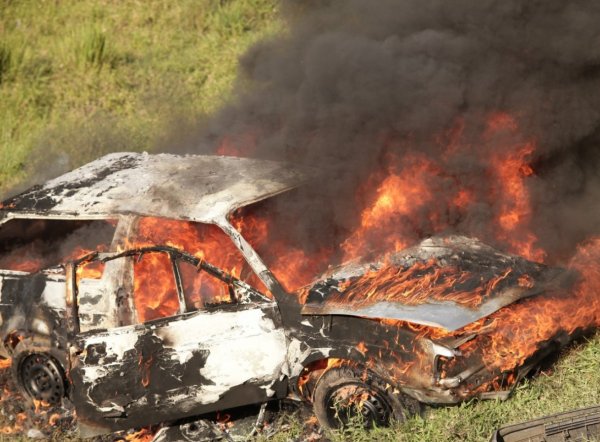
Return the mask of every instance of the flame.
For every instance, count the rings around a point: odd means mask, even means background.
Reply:
[[[398,251],[408,246],[408,238],[403,236],[403,229],[399,227],[399,220],[407,220],[412,213],[432,204],[434,197],[434,193],[428,184],[431,177],[436,175],[440,172],[430,160],[423,156],[415,156],[404,159],[404,167],[399,171],[396,158],[390,157],[391,165],[387,171],[387,175],[378,187],[374,200],[362,211],[360,225],[341,245],[345,253],[344,260],[350,260],[368,254],[374,242],[379,250]],[[377,177],[372,177],[371,181],[377,180]]]
[[[216,226],[196,223],[147,217],[140,220],[136,237],[129,240],[126,248],[132,249],[157,245],[166,245],[185,250],[199,258],[205,260],[238,278],[244,280],[264,293],[268,293],[258,278],[251,270],[242,255],[225,233]],[[134,302],[139,320],[144,321],[176,314],[180,306],[171,263],[167,255],[163,253],[147,253],[134,263]],[[230,299],[227,285],[204,272],[199,273],[188,265],[181,265],[184,292],[190,303],[200,307],[204,296],[212,303],[224,302]]]
[[[307,400],[311,400],[310,395],[312,394],[312,390],[324,372],[332,368],[339,367],[345,364],[352,364],[352,361],[336,358],[328,358],[315,361],[307,365],[303,370],[298,378],[298,387],[300,392]],[[365,353],[367,350],[363,342],[361,347],[360,343],[356,350],[364,349]]]
[[[134,302],[139,321],[143,322],[163,317],[173,316],[179,312],[179,300],[171,262],[168,255],[161,253],[148,253],[134,263]]]
[[[372,174],[357,194],[357,206],[362,207],[359,224],[341,245],[344,260],[368,256],[374,248],[392,253],[414,242],[416,238],[443,232],[452,227],[452,219],[462,219],[482,204],[493,209],[494,221],[485,227],[484,235],[491,233],[495,242],[508,251],[533,261],[543,262],[548,258],[532,232],[533,222],[529,184],[537,178],[531,162],[537,147],[535,140],[522,136],[517,119],[505,113],[490,114],[481,142],[495,147],[478,149],[461,143],[464,121],[460,120],[449,132],[435,138],[436,143],[447,143],[444,155],[435,159],[415,153],[404,158],[387,156],[387,167]],[[574,288],[525,299],[500,310],[455,332],[391,320],[381,320],[382,325],[399,330],[408,328],[431,340],[476,334],[460,347],[463,364],[480,359],[497,377],[482,385],[471,388],[475,391],[506,388],[518,379],[514,371],[554,338],[600,327],[600,239],[594,238],[580,245],[568,267],[579,274],[581,279]],[[358,278],[338,283],[339,294],[331,298],[332,302],[362,304],[392,300],[413,305],[430,298],[443,302],[452,301],[472,308],[478,306],[495,291],[501,290],[505,282],[524,290],[533,288],[536,280],[529,274],[520,274],[509,266],[490,278],[432,261],[417,263],[408,268],[399,268],[390,264],[387,257],[378,269],[372,270]],[[429,352],[412,346],[399,353],[391,350],[385,355],[397,361],[388,368],[399,385],[407,378],[418,379],[420,373],[433,372]],[[464,186],[460,177],[449,176],[445,171],[447,164],[466,152],[471,152],[485,169],[485,175],[463,181],[477,183],[474,187]],[[442,375],[447,376],[450,371],[458,373],[466,368],[449,359]],[[383,354],[369,354],[368,367],[380,366]],[[392,349],[402,345],[399,331],[395,342],[386,344]],[[309,382],[308,375],[300,378],[303,384]],[[308,290],[302,290],[299,296],[302,301]],[[440,186],[446,186],[443,193],[438,192]]]
[[[368,349],[364,341],[360,341],[356,346],[356,348],[363,356],[367,353]]]
[[[61,417],[61,415],[57,413],[53,413],[48,420],[49,425],[54,426],[56,426],[58,423]]]
[[[15,421],[13,425],[7,425],[0,428],[0,433],[7,435],[20,433],[24,431],[24,425],[27,419],[26,413],[22,412],[16,415]]]
[[[92,261],[87,263],[83,263],[77,267],[76,276],[78,281],[82,279],[99,279],[103,276],[105,266],[103,262],[97,261]],[[78,256],[83,256],[87,253],[82,250]]]
[[[43,239],[38,238],[30,241],[24,244],[17,245],[4,251],[0,258],[0,269],[4,269],[32,273],[53,266],[61,265],[68,261],[74,260],[95,251],[107,251],[109,244],[95,243],[91,249],[91,244],[101,239],[89,235],[85,238],[81,237],[79,242],[85,242],[86,247],[81,246],[76,240],[78,234],[76,230],[70,233],[73,236],[66,236],[60,244],[52,243],[59,240],[53,237],[53,232],[48,228],[47,237]],[[94,221],[103,227],[116,226],[117,220],[104,220],[102,221]],[[95,279],[97,272],[92,272],[89,277]]]
[[[151,366],[153,362],[153,355],[146,359],[141,355],[139,357],[138,364],[142,373],[142,378],[141,382],[143,387],[146,388],[150,385],[150,374]]]
[[[368,256],[374,251],[394,252],[403,249],[420,236],[443,231],[448,228],[448,210],[464,215],[480,202],[481,195],[473,189],[460,186],[459,179],[445,174],[446,163],[454,160],[456,155],[463,154],[466,147],[460,144],[465,122],[460,119],[448,133],[436,138],[437,143],[448,143],[443,158],[433,159],[423,154],[413,154],[400,158],[390,155],[386,158],[387,168],[374,173],[364,184],[357,194],[357,205],[362,208],[359,226],[341,243],[342,261]],[[497,240],[511,251],[541,262],[546,255],[535,246],[536,238],[528,230],[531,214],[526,180],[533,177],[534,172],[529,163],[536,144],[530,140],[510,146],[489,160],[489,175],[493,182],[486,202],[497,208]],[[268,216],[238,211],[229,220],[258,251],[273,273],[288,292],[293,292],[311,281],[327,267],[336,251],[326,248],[307,252],[304,247],[294,247],[282,240],[274,241],[270,236],[272,220]],[[247,266],[239,253],[217,227],[156,218],[144,218],[139,226],[140,236],[126,244],[126,248],[165,244],[184,249],[214,264],[237,277],[244,271],[254,279],[248,283],[267,292]],[[482,141],[507,131],[512,135],[518,135],[519,128],[516,120],[507,114],[495,113],[490,116]],[[241,146],[256,146],[256,134],[248,133],[239,139],[223,138],[217,153],[235,155],[242,154]],[[139,305],[147,304],[152,312],[172,296],[173,287],[166,287],[158,291],[154,301],[143,299]],[[449,185],[454,189],[450,201],[440,201],[437,187],[441,185]],[[494,204],[499,195],[502,204]],[[377,192],[369,196],[374,186]]]
[[[475,231],[462,233],[481,235],[510,252],[543,263],[547,258],[532,230],[533,216],[529,187],[537,178],[533,162],[537,146],[536,140],[523,135],[517,118],[501,111],[489,114],[478,145],[465,143],[465,121],[459,118],[448,131],[432,136],[432,142],[443,147],[443,154],[435,158],[422,153],[408,154],[402,157],[390,154],[385,157],[385,166],[373,173],[356,193],[357,221],[337,247],[310,248],[291,245],[285,238],[273,237],[273,220],[267,215],[239,209],[229,218],[232,224],[259,253],[286,290],[303,302],[308,292],[305,286],[334,262],[370,258],[374,253],[385,256],[405,248],[421,238],[453,230],[462,221],[468,220],[483,207],[493,214],[493,221]],[[459,346],[464,364],[478,357],[498,377],[476,388],[482,390],[504,388],[517,380],[514,370],[524,363],[546,343],[560,334],[571,334],[600,325],[600,238],[593,238],[579,247],[568,267],[581,276],[573,290],[524,299],[454,332],[392,320],[380,320],[381,325],[396,335],[380,349],[371,351],[363,341],[356,344],[356,350],[367,359],[367,367],[374,369],[389,360],[394,361],[385,366],[400,386],[408,377],[418,378],[433,371],[430,354],[415,342],[407,343],[401,339],[400,330],[408,328],[429,339],[461,337],[475,332],[475,337]],[[507,267],[493,277],[486,277],[432,260],[404,268],[398,268],[385,259],[382,265],[359,278],[339,284],[337,302],[369,303],[391,299],[411,306],[430,298],[440,301],[453,301],[468,307],[477,307],[510,280],[524,291],[535,286],[535,278]],[[121,246],[128,249],[166,244],[185,250],[258,288],[264,293],[268,292],[228,237],[216,226],[157,218],[142,218],[139,223],[137,236]],[[179,305],[171,263],[164,255],[149,253],[134,262],[134,302],[139,322],[177,314]],[[205,294],[212,293],[212,302],[226,302],[229,295],[217,281],[192,269],[181,267],[186,301],[199,307]],[[34,272],[45,264],[44,258],[36,255],[26,246],[0,259],[0,267]],[[254,152],[259,134],[250,132],[238,138],[224,137],[216,152],[223,155],[247,155]],[[312,364],[299,377],[299,391],[310,390],[310,384],[327,370],[349,362],[334,357]],[[464,158],[466,152],[478,166],[459,175],[450,174],[448,165]],[[90,265],[79,268],[77,278],[99,278],[103,270],[102,265]],[[152,359],[139,359],[143,386],[148,387]],[[454,360],[444,360],[444,378],[464,369]],[[124,440],[145,441],[151,439],[151,430],[143,429]],[[77,258],[91,251],[78,248],[68,251],[66,257]],[[5,432],[21,431],[24,418],[18,418],[15,425],[1,430]],[[223,427],[231,424],[226,416],[218,416]]]
[[[513,273],[512,269],[508,267],[497,276],[484,280],[482,276],[453,266],[441,265],[436,259],[431,259],[425,262],[418,262],[406,269],[389,264],[378,270],[369,271],[359,278],[347,280],[338,286],[339,294],[330,298],[327,302],[338,303],[345,303],[350,302],[354,305],[363,305],[381,301],[397,301],[407,305],[417,305],[431,299],[443,302],[452,301],[472,308],[476,308],[489,297]],[[462,287],[470,287],[469,291]]]
[[[304,424],[305,427],[314,426],[318,425],[319,423],[317,418],[316,415],[312,415],[305,419]]]
[[[33,399],[34,407],[35,412],[39,413],[40,412],[43,410],[47,410],[51,405],[47,402],[43,400],[39,400]]]
[[[505,113],[497,112],[490,114],[481,138],[481,148],[463,143],[464,121],[459,119],[448,132],[434,138],[435,142],[444,146],[444,154],[437,158],[418,153],[399,157],[390,154],[386,158],[386,166],[372,174],[359,190],[355,200],[360,210],[359,223],[339,245],[341,261],[370,257],[375,250],[390,253],[403,249],[424,236],[445,232],[453,227],[454,220],[466,218],[481,205],[491,208],[495,220],[482,231],[508,251],[541,263],[547,258],[532,231],[532,212],[528,185],[537,177],[531,162],[535,154],[536,142],[521,134],[517,119]],[[597,323],[597,301],[581,285],[573,292],[526,299],[452,333],[443,330],[396,321],[382,320],[382,324],[390,328],[411,328],[422,336],[435,339],[475,332],[479,335],[460,347],[467,360],[478,355],[491,370],[501,373],[511,372],[536,352],[540,345],[560,332],[571,333],[578,329]],[[412,305],[431,298],[441,302],[452,301],[471,308],[479,306],[508,282],[523,290],[534,288],[535,279],[508,266],[492,276],[485,277],[463,269],[433,261],[418,263],[408,268],[397,268],[384,259],[384,264],[357,279],[340,283],[337,302],[368,303],[393,300]],[[338,251],[325,248],[306,251],[272,235],[273,221],[268,215],[239,209],[229,218],[232,224],[258,252],[287,291],[292,292],[303,302],[307,294],[306,284],[324,270]],[[146,217],[139,224],[140,234],[128,247],[162,244],[182,248],[236,276],[252,275],[240,254],[217,227]],[[144,319],[175,313],[174,286],[156,282],[143,287],[136,287],[136,307]],[[428,353],[419,347],[407,348],[404,355],[391,350],[403,344],[398,334],[395,341],[388,344],[396,364],[388,369],[396,373],[399,381],[409,373],[432,371]],[[464,156],[466,152],[472,152],[479,165],[472,176],[452,176],[446,172],[448,164]],[[321,373],[340,361],[332,359],[313,367],[299,378],[301,392],[311,380],[312,373]],[[225,138],[219,148],[221,154],[240,155],[239,141]],[[173,270],[166,264],[162,267],[148,264],[141,273],[155,272],[158,280],[173,280],[162,276]],[[357,351],[369,358],[369,365],[375,368],[382,355],[370,354],[363,341],[357,345]],[[200,293],[209,281],[193,281],[185,290]],[[594,274],[588,269],[582,269],[579,258],[571,266],[587,278]],[[559,314],[561,309],[578,312],[576,321]],[[499,388],[498,380],[479,388]],[[517,377],[509,373],[504,382],[514,381]],[[538,321],[522,321],[526,317],[536,317]],[[500,143],[502,148],[484,148]]]
[[[244,133],[236,136],[226,135],[220,140],[217,148],[216,149],[216,154],[226,156],[250,157],[256,149],[259,133],[255,130],[253,131],[247,131]]]
[[[220,429],[220,430],[225,432],[230,428],[234,426],[234,422],[231,419],[231,415],[226,413],[217,412],[216,419],[218,425]]]
[[[286,290],[291,293],[304,286],[314,279],[326,266],[333,251],[324,247],[310,254],[300,248],[292,246],[284,241],[270,238],[269,233],[272,228],[272,220],[262,214],[254,212],[247,213],[242,210],[238,210],[230,218],[231,223],[258,252],[261,257],[267,262],[269,268]]]
[[[600,257],[600,238],[595,238],[581,245],[568,266],[579,273],[581,279],[573,290],[567,293],[560,293],[550,296],[528,299],[509,308],[500,310],[490,318],[492,322],[488,338],[491,345],[483,347],[484,360],[489,367],[497,368],[503,371],[510,370],[521,364],[538,349],[541,344],[561,333],[572,334],[576,331],[600,327]],[[523,320],[523,318],[535,318],[535,320]]]
[[[399,329],[407,327],[417,332],[420,336],[435,340],[452,337],[456,338],[476,332],[476,337],[459,347],[462,355],[459,359],[464,365],[453,367],[454,361],[449,361],[449,368],[458,373],[465,369],[473,357],[481,359],[489,371],[499,376],[480,386],[476,390],[484,391],[510,387],[517,379],[513,372],[551,340],[557,337],[592,330],[600,325],[600,236],[581,244],[569,264],[569,268],[580,275],[580,279],[572,290],[565,292],[559,292],[525,299],[454,332],[392,320],[381,320],[382,323]],[[390,371],[395,372],[395,378],[401,383],[408,371],[416,369],[414,364],[399,363],[395,366],[389,367]],[[417,361],[420,370],[431,371],[431,367],[424,368],[428,357],[425,355]],[[527,278],[519,280],[526,286],[532,282]],[[372,359],[372,365],[376,364],[378,360]]]
[[[125,436],[122,440],[129,442],[151,442],[154,436],[154,432],[146,428],[144,428],[139,430]]]

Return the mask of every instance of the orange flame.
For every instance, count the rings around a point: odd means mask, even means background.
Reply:
[[[398,228],[398,219],[405,219],[421,208],[432,204],[434,194],[429,185],[430,178],[439,172],[434,164],[427,158],[419,156],[404,159],[405,167],[397,171],[395,166],[391,166],[378,188],[375,199],[362,211],[360,226],[345,240],[341,246],[345,253],[344,259],[349,260],[368,253],[375,240],[378,249],[397,251],[405,248],[408,244],[407,239],[402,236],[403,231]],[[392,165],[397,162],[395,158],[391,158]]]
[[[126,435],[123,440],[129,442],[150,442],[154,436],[154,432],[146,428],[137,431],[131,434]]]
[[[187,251],[199,258],[205,260],[238,278],[243,279],[251,285],[267,292],[258,278],[249,268],[248,264],[229,238],[217,226],[156,218],[144,218],[139,221],[137,237],[129,241],[126,248],[138,248],[157,245],[167,245]],[[134,265],[134,301],[139,320],[144,321],[176,314],[179,306],[172,265],[168,257],[161,253],[148,253],[140,258]],[[201,271],[197,276],[190,273],[189,267],[182,267],[182,273],[185,293],[210,293],[212,302],[228,299],[229,293],[221,282]],[[200,302],[196,298],[194,303]]]
[[[452,266],[441,266],[437,260],[432,259],[426,262],[418,262],[407,269],[399,268],[393,265],[388,265],[379,270],[373,270],[355,280],[349,280],[342,283],[338,289],[341,293],[329,299],[335,303],[342,303],[351,302],[355,305],[373,303],[379,301],[397,301],[407,305],[414,305],[422,303],[430,298],[439,301],[452,301],[473,308],[477,307],[495,291],[499,284],[512,274],[512,268],[507,268],[499,275],[484,281],[481,276]],[[470,290],[460,289],[466,285],[472,288],[473,282],[478,283],[476,287]]]

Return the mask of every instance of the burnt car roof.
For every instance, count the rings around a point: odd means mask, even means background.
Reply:
[[[306,180],[306,173],[287,164],[273,161],[220,156],[183,155],[136,153],[112,153],[6,200],[2,204],[3,217],[22,217],[26,215],[49,216],[108,217],[124,214],[132,214],[211,223],[228,215],[231,211],[297,186]]]
[[[573,282],[574,275],[561,268],[552,268],[501,252],[475,239],[459,236],[428,238],[416,246],[391,255],[385,262],[362,264],[354,263],[332,270],[311,288],[302,312],[306,315],[332,314],[401,320],[424,325],[444,328],[451,331],[459,329],[490,314],[520,299],[563,287]],[[389,273],[389,279],[370,284],[369,274],[379,276],[385,272]],[[403,291],[403,280],[411,287],[410,293]],[[475,290],[480,290],[477,297],[472,296]],[[420,280],[428,283],[419,284]]]

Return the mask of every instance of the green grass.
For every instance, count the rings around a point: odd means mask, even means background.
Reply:
[[[0,0],[0,192],[22,181],[31,170],[32,154],[47,167],[74,167],[109,151],[124,150],[152,150],[173,126],[212,112],[229,99],[239,57],[253,42],[283,31],[283,24],[277,15],[276,0],[158,0],[146,1],[88,0],[84,1]],[[600,403],[600,336],[587,343],[568,350],[550,374],[543,374],[519,386],[514,397],[505,402],[474,402],[455,407],[432,409],[422,418],[414,418],[404,425],[369,433],[355,429],[331,435],[333,440],[483,441],[488,439],[492,430],[498,426],[552,413]],[[291,418],[286,428],[272,440],[285,441],[298,438],[303,425]],[[0,441],[26,440],[15,436],[0,436]],[[54,440],[76,440],[57,435]]]
[[[110,151],[123,150],[152,150],[169,129],[183,120],[195,120],[219,107],[230,95],[230,89],[236,74],[238,57],[254,42],[281,29],[276,0],[217,0],[86,1],[0,0],[0,192],[24,179],[31,169],[31,151],[35,149],[35,158],[46,167],[74,167]]]

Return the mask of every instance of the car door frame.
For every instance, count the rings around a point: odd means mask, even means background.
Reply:
[[[211,313],[206,308],[188,312],[177,262],[179,258],[214,271],[213,276],[230,283],[235,279],[229,275],[189,254],[167,247],[152,247],[115,254],[96,254],[83,259],[68,268],[68,277],[67,314],[72,332],[69,376],[72,384],[71,398],[77,408],[80,429],[85,437],[151,424],[262,401],[285,395],[287,389],[286,378],[281,373],[284,367],[287,342],[276,303],[265,297],[262,303],[232,304],[220,306]],[[76,267],[86,260],[100,259],[106,261],[150,252],[167,253],[173,268],[173,275],[180,304],[179,315],[156,319],[140,324],[130,324],[102,331],[92,330],[80,333],[78,323]],[[186,363],[183,369],[177,364],[155,370],[153,362],[159,364],[170,359],[185,358],[175,350],[169,353],[163,344],[170,338],[167,328],[176,329],[184,322],[199,324],[202,319],[239,315],[241,320],[231,321],[256,329],[246,330],[249,334],[263,333],[262,338],[272,338],[268,354],[274,362],[272,380],[268,377],[262,385],[252,385],[248,383],[250,378],[236,387],[221,393],[215,400],[204,403],[200,400],[193,403],[185,402],[183,407],[174,406],[177,400],[168,394],[169,388],[181,392],[190,376],[198,382],[201,390],[204,386],[218,381],[202,378],[201,372],[209,357],[210,351],[199,347],[191,354],[190,369]],[[124,389],[119,396],[112,395],[113,401],[95,402],[91,397],[111,393],[102,390],[102,368],[103,364],[114,365],[113,371],[105,375],[112,379],[126,378],[123,384],[114,384]],[[150,406],[143,412],[128,412],[126,407],[137,401],[143,405],[145,399]],[[213,329],[224,322],[222,318],[213,322]],[[90,375],[100,376],[100,380],[92,383]],[[170,354],[168,359],[158,357],[163,352]],[[174,386],[168,379],[176,383],[177,374],[181,383]],[[174,378],[169,378],[173,371],[177,372]],[[172,403],[169,407],[164,406],[170,399]],[[160,402],[162,396],[167,402]],[[253,334],[249,339],[256,340]],[[243,328],[238,331],[243,335]]]

